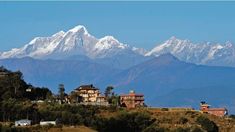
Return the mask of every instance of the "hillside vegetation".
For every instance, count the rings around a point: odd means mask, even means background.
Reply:
[[[2,67],[0,69],[0,107],[0,131],[4,132],[9,131],[18,131],[22,132],[35,131],[63,131],[67,132],[78,131],[89,131],[112,132],[165,132],[171,131],[174,132],[205,132],[203,131],[212,132],[235,132],[235,119],[226,117],[218,117],[208,114],[204,114],[194,110],[184,109],[173,110],[166,108],[146,108],[128,109],[115,106],[94,106],[74,104],[61,104],[56,101],[56,96],[52,94],[50,90],[46,88],[35,87],[27,83],[23,80],[23,76],[21,72],[12,72]],[[14,127],[14,121],[27,118],[32,120],[32,126],[22,127]],[[50,121],[58,121],[58,126],[42,126],[38,125],[41,120]],[[35,102],[35,100],[43,100],[43,102]]]

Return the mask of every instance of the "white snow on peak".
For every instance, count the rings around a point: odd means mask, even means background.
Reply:
[[[126,52],[126,50],[128,50],[132,51],[130,47],[127,45],[120,42],[112,36],[106,36],[100,39],[98,39],[88,33],[87,29],[82,25],[79,25],[71,29],[66,32],[62,31],[60,31],[49,37],[37,37],[21,48],[13,49],[9,51],[1,53],[0,55],[0,59],[3,58],[19,58],[28,56],[31,57],[40,59],[49,58],[56,58],[58,59],[76,55],[83,55],[92,58],[100,58],[117,54],[121,52]]]
[[[149,52],[144,55],[147,56],[152,56],[150,55],[155,54],[156,56],[160,56],[159,55],[163,53],[161,52],[167,53],[171,53],[171,54],[175,52],[181,52],[186,46],[191,44],[192,43],[188,40],[184,40],[178,39],[174,36],[173,36],[162,44],[158,45]]]
[[[20,48],[15,48],[9,51],[4,52],[0,52],[0,59],[7,58],[12,58],[31,57],[41,59],[50,58],[63,59],[72,56],[81,55],[86,56],[93,59],[97,58],[101,58],[110,57],[117,55],[131,55],[136,54],[146,56],[158,56],[162,54],[170,53],[179,59],[183,61],[199,64],[213,65],[220,66],[235,66],[235,49],[234,45],[230,42],[226,42],[225,44],[221,44],[208,42],[200,43],[193,43],[187,39],[183,40],[178,38],[174,36],[170,38],[166,41],[161,44],[159,44],[150,51],[146,51],[145,49],[141,48],[132,47],[126,44],[121,43],[117,39],[112,36],[106,36],[102,38],[98,39],[88,33],[87,29],[83,25],[79,25],[71,29],[66,32],[60,31],[48,37],[37,37],[35,38],[27,44]]]
[[[88,32],[86,28],[84,27],[86,26],[81,25],[77,25],[79,26],[76,26],[68,31],[69,32],[81,32],[85,34],[88,34]]]
[[[66,33],[64,31],[60,31],[55,34],[51,36],[53,37],[60,36],[62,36]]]
[[[204,64],[220,66],[231,66],[233,62],[234,66],[235,66],[235,49],[232,44],[233,43],[227,42],[224,44],[213,43],[209,42],[201,43],[193,43],[190,41],[186,39],[187,40],[182,40],[175,37],[171,37],[170,39],[159,45],[155,47],[150,51],[145,54],[145,56],[158,56],[162,54],[170,53],[175,56],[181,60],[188,62],[199,64]],[[230,61],[228,63],[227,59],[228,60]]]
[[[116,39],[112,36],[106,36],[104,37],[98,40],[100,41],[96,44],[96,48],[104,49],[108,49],[114,47],[124,49],[128,47],[128,45],[126,45],[122,43],[121,43]]]

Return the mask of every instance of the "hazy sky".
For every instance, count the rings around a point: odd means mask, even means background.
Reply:
[[[172,36],[175,36],[182,39],[189,39],[195,42],[201,42],[208,41],[224,43],[229,40],[230,41],[235,42],[235,2],[0,2],[0,51],[5,51],[16,47],[20,47],[26,44],[35,37],[40,36],[49,36],[61,30],[67,31],[69,29],[80,24],[84,25],[90,33],[98,38],[108,35],[112,35],[121,42],[138,47],[143,47],[147,49],[153,48],[156,44],[164,41]]]

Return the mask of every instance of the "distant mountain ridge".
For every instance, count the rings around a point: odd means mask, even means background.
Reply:
[[[98,63],[100,62],[104,64],[112,65],[117,68],[125,69],[149,59],[150,58],[164,54],[170,53],[179,59],[183,61],[192,63],[199,64],[214,66],[226,66],[235,67],[235,46],[231,42],[227,42],[224,44],[205,42],[206,43],[195,44],[188,40],[183,40],[173,37],[163,43],[158,45],[149,51],[142,48],[137,48],[120,42],[112,36],[106,36],[102,38],[98,39],[90,34],[84,26],[79,25],[71,29],[66,32],[60,31],[49,37],[37,37],[24,46],[20,48],[15,48],[9,51],[0,52],[0,59],[14,58],[31,57],[37,59],[59,59],[66,60],[67,58],[72,59],[79,59],[78,56],[82,56],[94,60]],[[123,57],[123,60],[118,59]]]
[[[184,40],[178,39],[175,37],[171,37],[170,39],[152,49],[152,50],[145,54],[145,56],[158,56],[162,54],[170,53],[178,58],[183,61],[198,64],[208,65],[215,66],[230,66],[234,67],[235,65],[235,47],[231,42],[227,42],[224,44],[220,44],[216,43],[214,44],[209,42],[197,44],[195,44],[188,40]]]
[[[36,86],[42,86],[49,87],[53,92],[57,93],[58,88],[58,84],[63,83],[67,91],[69,92],[78,86],[84,84],[93,84],[104,91],[105,87],[112,84],[115,88],[115,92],[120,93],[126,93],[130,90],[134,90],[139,93],[143,93],[145,96],[146,103],[151,106],[162,106],[175,107],[186,106],[197,107],[199,102],[203,100],[209,101],[211,103],[216,106],[226,106],[230,111],[235,112],[235,107],[232,107],[234,98],[231,93],[235,93],[235,80],[234,82],[235,74],[235,68],[229,67],[208,66],[198,65],[181,61],[172,55],[170,54],[165,54],[145,61],[127,69],[118,69],[95,62],[91,60],[90,61],[82,60],[52,60],[50,59],[42,60],[30,58],[20,58],[4,59],[0,60],[0,64],[11,70],[21,70],[23,73],[26,81]]]

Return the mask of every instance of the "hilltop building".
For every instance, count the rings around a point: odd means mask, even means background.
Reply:
[[[223,116],[227,115],[228,112],[226,108],[210,108],[210,105],[205,102],[201,102],[200,107],[200,111],[204,113],[208,113],[214,115],[222,117]]]
[[[92,85],[82,85],[75,89],[75,92],[79,94],[78,95],[82,97],[82,102],[95,102],[97,101],[97,97],[101,96],[100,95],[99,89],[95,87]]]
[[[94,87],[91,83],[91,85],[82,85],[75,89],[74,92],[77,93],[78,96],[81,97],[81,103],[85,104],[96,105],[108,105],[108,103],[105,98],[106,97],[102,96],[98,88]]]
[[[142,94],[136,94],[132,89],[129,94],[124,94],[120,95],[120,100],[121,106],[124,106],[128,108],[134,108],[144,106],[144,95]]]

